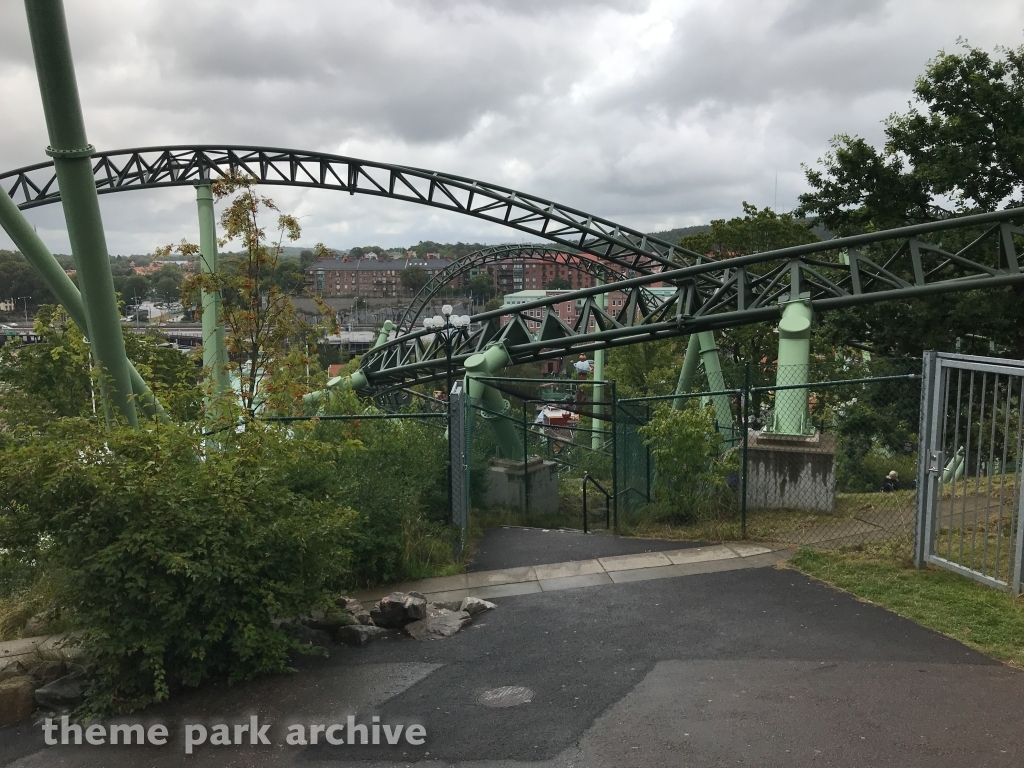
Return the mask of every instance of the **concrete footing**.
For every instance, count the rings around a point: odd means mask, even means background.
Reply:
[[[748,460],[747,503],[748,509],[795,509],[828,512],[834,511],[836,480],[835,437],[817,432],[810,436],[786,435],[752,431],[748,437]]]
[[[524,471],[524,462],[499,459],[493,460],[488,470],[486,498],[487,505],[522,510],[527,510],[527,493],[529,502],[529,511],[539,513],[555,513],[558,509],[558,467],[555,462],[544,460],[537,456],[529,459]]]

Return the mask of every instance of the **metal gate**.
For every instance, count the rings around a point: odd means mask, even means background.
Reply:
[[[919,568],[928,562],[1017,595],[1021,592],[1024,533],[1022,522],[1022,425],[1024,414],[1024,361],[931,352],[925,352],[922,395],[915,560]]]

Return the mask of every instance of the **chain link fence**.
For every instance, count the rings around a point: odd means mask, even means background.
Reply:
[[[878,360],[869,367],[821,364],[779,369],[746,367],[725,372],[726,383],[736,389],[618,401],[620,488],[643,489],[621,495],[622,531],[643,535],[715,540],[749,538],[790,544],[832,547],[913,536],[916,495],[917,442],[920,402],[920,362],[912,360]],[[730,422],[739,429],[721,429]],[[724,420],[718,411],[730,411]]]

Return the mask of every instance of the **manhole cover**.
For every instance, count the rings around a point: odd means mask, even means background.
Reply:
[[[484,706],[495,708],[512,707],[530,702],[535,694],[531,689],[515,686],[507,686],[485,691],[478,699],[478,703]]]

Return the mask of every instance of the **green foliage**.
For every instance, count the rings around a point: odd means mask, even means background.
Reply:
[[[651,341],[619,347],[608,351],[604,379],[615,381],[617,397],[625,398],[672,394],[676,386],[686,344],[676,339]]]
[[[545,288],[549,290],[571,290],[572,286],[568,279],[561,277],[556,277],[550,280],[549,280]]]
[[[400,271],[400,281],[402,286],[408,289],[414,294],[426,285],[430,278],[428,272],[421,267],[414,265],[410,265]]]
[[[4,250],[0,250],[0,298],[5,299],[12,298],[29,297],[28,302],[29,307],[37,306],[41,304],[53,303],[55,299],[40,276],[29,264],[19,252]],[[23,307],[23,301],[17,301],[16,310]]]
[[[734,495],[728,485],[727,478],[737,470],[737,457],[735,451],[719,458],[720,437],[716,431],[713,411],[692,400],[684,408],[677,410],[665,405],[656,410],[650,422],[638,430],[650,450],[656,469],[656,483],[660,508],[665,511],[673,522],[688,523],[718,515],[732,509],[735,504]]]
[[[819,239],[805,222],[789,214],[778,214],[769,208],[760,209],[745,202],[743,206],[744,215],[727,220],[713,220],[709,230],[684,237],[678,242],[680,246],[699,253],[724,258],[750,254],[817,241]],[[716,332],[716,342],[735,362],[749,362],[758,366],[775,361],[778,341],[771,324],[760,323],[724,329]],[[754,264],[749,268],[754,275],[762,271]]]
[[[93,418],[93,393],[99,391],[91,370],[91,354],[80,330],[58,307],[47,305],[39,308],[33,328],[40,339],[38,343],[18,346],[6,344],[0,353],[0,419],[8,427],[8,439],[21,428],[33,431],[52,419],[68,417]],[[125,342],[127,354],[171,415],[181,422],[198,417],[201,395],[196,379],[197,368],[190,356],[168,346],[157,336],[144,336],[126,331]]]
[[[890,115],[885,122],[885,144],[877,149],[861,138],[842,134],[833,138],[831,151],[812,168],[804,168],[811,191],[801,196],[800,214],[808,216],[838,236],[945,219],[951,215],[995,210],[1024,203],[1024,48],[996,48],[996,56],[963,43],[961,53],[942,52],[930,62],[914,87],[915,100],[907,113]],[[1024,313],[1019,290],[1006,288],[877,304],[829,313],[818,333],[827,344],[854,341],[882,355],[917,355],[927,348],[1019,357],[1024,354]],[[966,245],[974,234],[965,232],[937,235],[930,240],[950,252]],[[887,258],[869,251],[869,257]]]
[[[502,293],[487,301],[484,308],[484,311],[493,311],[499,309],[503,306],[503,301],[504,297]]]
[[[103,429],[79,420],[56,421],[41,439],[5,452],[0,467],[0,535],[10,556],[61,579],[56,608],[72,617],[83,632],[84,658],[90,673],[89,702],[93,713],[123,713],[166,698],[173,687],[197,685],[211,675],[226,675],[230,682],[285,670],[294,645],[274,620],[301,615],[323,604],[327,590],[345,582],[355,514],[329,495],[309,493],[302,479],[308,468],[331,464],[346,447],[290,438],[282,432],[252,428],[231,438],[230,450],[206,451],[202,437],[195,430],[165,425],[153,430]]]

